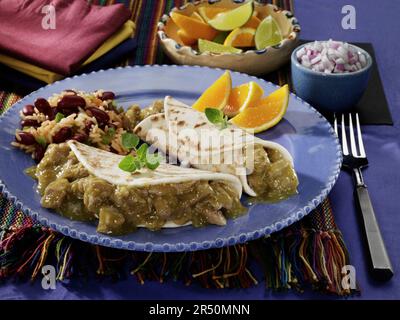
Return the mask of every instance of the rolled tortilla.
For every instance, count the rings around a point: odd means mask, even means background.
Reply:
[[[112,184],[139,187],[164,184],[169,184],[196,181],[222,181],[230,186],[236,191],[239,200],[242,193],[242,188],[239,179],[233,175],[222,173],[214,173],[191,168],[186,168],[165,163],[161,163],[157,169],[151,170],[147,168],[143,168],[138,171],[131,173],[121,170],[118,165],[123,158],[122,156],[83,144],[76,141],[71,140],[67,142],[70,148],[81,163],[91,174]],[[174,228],[183,226],[169,221],[162,228]]]
[[[260,139],[233,125],[223,130],[208,121],[204,113],[196,111],[183,103],[167,96],[164,102],[164,113],[156,114],[145,119],[137,125],[134,131],[141,139],[168,154],[176,158],[183,163],[199,169],[234,175],[239,178],[244,192],[251,196],[257,196],[256,192],[250,187],[247,176],[251,173],[250,161],[246,161],[252,154],[245,151],[257,144],[261,145],[265,148],[278,150],[293,166],[293,160],[290,154],[284,147],[277,143]]]

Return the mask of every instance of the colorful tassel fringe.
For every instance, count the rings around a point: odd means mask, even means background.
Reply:
[[[15,230],[6,232],[0,244],[0,279],[7,279],[15,276],[34,280],[41,277],[41,268],[48,263],[56,267],[57,281],[66,281],[73,278],[87,277],[94,273],[99,277],[110,277],[116,280],[123,278],[130,272],[142,285],[147,279],[162,283],[169,280],[180,281],[187,285],[198,282],[204,288],[248,288],[257,284],[264,277],[266,288],[276,291],[293,289],[300,292],[309,287],[319,291],[343,296],[355,293],[341,288],[342,266],[349,264],[349,258],[340,232],[335,229],[328,230],[309,228],[304,226],[319,220],[314,217],[309,217],[304,220],[276,234],[244,244],[219,249],[182,253],[156,253],[134,252],[97,246],[69,238],[48,229],[35,225],[28,225]],[[319,213],[326,212],[321,205]],[[317,209],[312,215],[319,214]],[[325,220],[324,227],[328,226]]]

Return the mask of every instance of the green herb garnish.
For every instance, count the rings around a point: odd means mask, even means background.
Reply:
[[[60,122],[63,118],[65,118],[64,114],[63,114],[59,112],[58,112],[55,117],[55,119],[56,123]]]
[[[205,110],[205,114],[209,122],[210,122],[218,127],[219,127],[220,130],[226,129],[228,126],[228,117],[220,110],[212,108],[206,108]]]
[[[130,154],[124,157],[119,164],[119,168],[124,171],[133,172],[145,167],[151,170],[155,170],[159,166],[162,159],[161,155],[150,153],[148,144],[144,143],[138,148],[137,147],[140,141],[140,139],[135,135],[131,133],[124,133],[122,136],[122,143],[123,147],[130,151],[135,150],[136,156]]]
[[[133,150],[131,149],[136,149],[140,141],[139,137],[137,135],[130,133],[123,133],[122,136],[122,143],[123,147],[129,151]]]
[[[41,136],[37,136],[35,139],[38,144],[45,148],[47,145],[46,139],[45,138]]]
[[[129,154],[121,160],[119,164],[119,168],[124,171],[131,172],[138,170],[135,163],[135,158],[133,155]]]
[[[147,153],[146,156],[146,167],[152,170],[155,170],[160,164],[162,160],[162,158],[159,154],[155,154]]]
[[[102,137],[102,143],[107,145],[110,144],[115,135],[116,131],[115,128],[111,127],[107,129],[107,131]]]

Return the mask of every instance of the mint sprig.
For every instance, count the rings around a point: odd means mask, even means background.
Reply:
[[[228,126],[228,117],[220,110],[212,108],[206,108],[205,110],[205,114],[209,122],[217,126],[221,130],[226,129]]]
[[[131,149],[136,149],[140,141],[139,137],[137,135],[130,133],[127,132],[122,134],[122,143],[123,147],[129,151],[133,150]]]
[[[136,156],[130,154],[124,157],[119,164],[119,168],[124,171],[130,172],[134,172],[141,169],[141,168],[146,167],[151,170],[155,170],[160,164],[162,157],[158,154],[150,153],[148,144],[144,143],[138,148],[137,147],[139,144],[140,140],[135,134],[129,133],[124,133],[122,136],[122,143],[123,147],[129,151],[135,150]]]

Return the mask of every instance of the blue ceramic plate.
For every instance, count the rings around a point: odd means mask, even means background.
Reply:
[[[146,66],[112,69],[66,79],[43,88],[31,94],[20,101],[0,118],[0,190],[27,214],[38,220],[42,224],[69,236],[85,241],[106,246],[143,251],[161,251],[165,252],[197,250],[236,244],[252,240],[279,230],[299,220],[310,212],[326,197],[336,181],[339,173],[342,158],[339,144],[331,126],[315,109],[292,94],[290,98],[288,110],[283,121],[273,129],[261,134],[260,137],[280,143],[286,147],[293,156],[296,170],[299,178],[298,194],[284,201],[273,204],[256,204],[249,207],[248,214],[235,220],[229,220],[225,227],[211,226],[196,228],[190,226],[153,232],[143,229],[128,235],[112,237],[97,233],[95,224],[72,221],[40,206],[40,197],[36,190],[36,182],[23,173],[25,169],[34,163],[30,157],[10,145],[14,138],[15,129],[19,127],[19,112],[25,104],[30,104],[38,97],[48,97],[65,89],[77,89],[87,91],[102,89],[114,91],[120,104],[126,107],[135,102],[144,107],[156,99],[169,95],[190,104],[211,84],[222,74],[222,70],[203,67],[175,66]],[[278,87],[263,80],[243,74],[232,72],[233,86],[253,80],[257,82],[264,88],[267,95]]]

